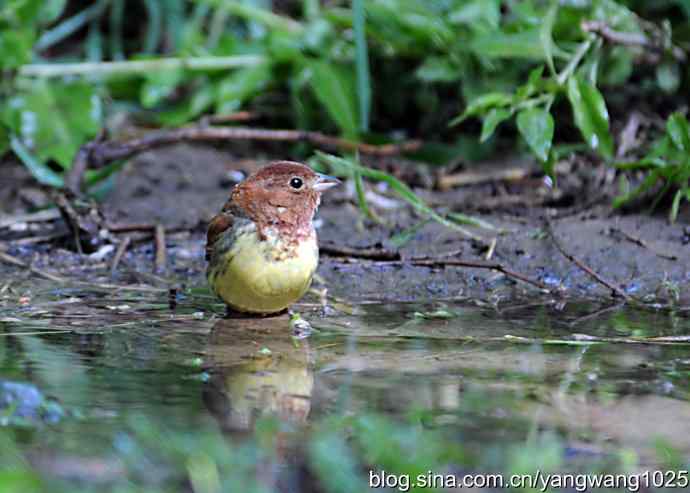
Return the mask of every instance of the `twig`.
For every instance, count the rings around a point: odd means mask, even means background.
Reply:
[[[22,268],[27,269],[31,272],[39,276],[52,281],[62,283],[67,282],[64,278],[35,267],[3,251],[0,251],[0,261]]]
[[[50,208],[52,209],[47,209],[36,212],[23,214],[19,214],[11,216],[0,217],[0,229],[6,228],[19,223],[50,222],[61,217],[60,212],[57,208]]]
[[[597,34],[608,42],[625,46],[636,46],[641,47],[658,54],[662,54],[667,51],[665,47],[658,43],[656,43],[643,33],[639,33],[621,32],[613,30],[606,22],[600,21],[583,21],[581,24],[583,31]],[[686,60],[687,56],[684,50],[676,46],[671,46],[667,49],[676,60],[682,62]]]
[[[119,264],[122,258],[125,253],[131,242],[131,236],[125,236],[119,244],[112,262],[111,267],[111,276],[115,274],[117,270]]]
[[[374,261],[380,265],[405,266],[409,265],[427,267],[440,267],[442,268],[450,266],[493,270],[501,273],[509,277],[533,286],[544,292],[558,294],[543,283],[511,270],[499,263],[480,262],[445,258],[431,258],[426,257],[422,258],[413,258],[402,260],[388,260]]]
[[[516,167],[514,168],[505,169],[489,172],[465,171],[459,173],[440,176],[437,180],[436,187],[441,190],[447,190],[454,187],[504,181],[514,182],[522,180],[528,177],[532,172],[529,168]]]
[[[628,301],[632,298],[619,286],[605,279],[588,266],[583,262],[568,252],[564,248],[554,233],[551,223],[548,218],[545,218],[546,229],[552,242],[559,252],[567,259],[591,277],[600,284],[611,290],[616,295]]]
[[[635,148],[638,144],[637,134],[642,122],[642,115],[637,111],[633,111],[630,115],[623,129],[619,135],[619,145],[616,154],[616,158],[619,159],[623,158],[629,151]]]
[[[140,152],[183,141],[213,141],[246,140],[297,142],[302,141],[327,148],[339,148],[349,151],[358,151],[364,154],[387,156],[418,149],[422,143],[418,141],[409,141],[398,144],[374,145],[357,142],[312,131],[263,129],[247,127],[212,127],[196,125],[172,130],[163,130],[149,133],[143,137],[122,142],[104,141],[102,136],[84,145],[77,154],[70,171],[65,178],[66,187],[76,193],[79,191],[84,173],[88,166],[101,167],[108,163],[129,157]]]
[[[216,124],[229,123],[244,122],[258,119],[261,116],[255,112],[245,111],[240,111],[224,115],[210,115],[200,118],[200,125],[207,125],[205,126]]]
[[[110,223],[109,221],[106,225],[106,229],[116,234],[120,233],[139,232],[143,231],[150,232],[155,229],[156,225],[152,223]]]
[[[498,240],[494,237],[491,241],[489,247],[485,256],[485,261],[490,261],[492,258],[495,251],[496,245]]]
[[[19,239],[15,239],[11,240],[12,246],[22,246],[38,244],[39,243],[50,242],[70,236],[68,231],[64,231],[57,232],[43,235],[37,235],[24,237]],[[0,249],[4,247],[0,244]]]
[[[363,248],[363,249],[338,246],[333,244],[320,244],[319,249],[320,253],[331,256],[336,257],[359,258],[372,260],[395,261],[401,260],[400,252],[375,248]]]
[[[628,233],[621,229],[615,227],[611,227],[610,230],[611,233],[617,233],[624,237],[627,240],[643,248],[647,249],[659,257],[674,261],[679,258],[675,255],[661,251],[652,246],[640,238],[632,235]]]
[[[221,57],[172,58],[163,58],[148,60],[116,61],[108,62],[61,63],[32,64],[24,65],[19,68],[19,75],[26,77],[39,77],[43,78],[56,77],[63,77],[72,75],[81,76],[94,76],[133,75],[169,70],[179,69],[193,71],[227,70],[233,68],[255,66],[265,62],[265,58],[257,55],[236,55]]]
[[[493,270],[520,281],[531,285],[543,291],[551,293],[554,292],[548,286],[538,281],[531,279],[524,275],[511,270],[499,263],[478,262],[449,259],[413,259],[415,258],[399,263],[403,264],[406,262],[416,266],[441,267],[450,266],[454,266],[483,269]]]
[[[568,327],[573,327],[580,324],[597,318],[604,314],[609,312],[618,310],[623,307],[623,303],[620,302],[613,305],[607,306],[599,309],[586,315],[579,317],[567,323]]]
[[[154,271],[157,273],[161,273],[165,271],[166,263],[166,250],[165,229],[162,224],[157,224],[155,228],[155,266]]]

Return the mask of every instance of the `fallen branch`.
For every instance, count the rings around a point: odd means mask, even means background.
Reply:
[[[616,233],[621,235],[625,239],[630,242],[650,251],[657,256],[669,260],[675,261],[679,258],[675,255],[661,251],[649,244],[641,238],[635,236],[619,228],[611,227],[610,229],[610,233]]]
[[[101,167],[111,162],[128,158],[137,153],[184,141],[215,141],[248,140],[295,142],[308,142],[312,145],[380,156],[387,156],[415,150],[422,146],[420,141],[409,141],[398,144],[374,145],[357,142],[312,131],[263,129],[247,127],[214,127],[198,125],[171,130],[163,130],[149,133],[143,137],[121,142],[105,140],[103,135],[82,146],[75,157],[72,167],[65,179],[65,186],[75,193],[79,192],[85,170],[90,167]]]
[[[410,265],[415,266],[435,268],[456,267],[461,267],[492,270],[502,273],[506,276],[530,285],[544,292],[552,294],[560,294],[560,292],[552,289],[539,281],[530,278],[520,273],[513,271],[499,263],[495,263],[476,261],[462,260],[450,258],[432,258],[424,257],[422,258],[412,258],[401,260],[387,260],[373,261],[379,265],[406,266]]]
[[[554,233],[551,223],[548,218],[545,218],[546,230],[552,242],[558,251],[567,259],[591,277],[597,282],[612,291],[616,295],[628,301],[632,298],[619,286],[605,279],[582,261],[571,254],[564,248]]]
[[[111,276],[115,274],[119,265],[119,264],[127,249],[131,243],[131,236],[125,236],[119,244],[113,259],[111,266]]]
[[[165,271],[167,254],[166,250],[165,227],[161,224],[157,224],[155,228],[155,258],[154,271],[157,273],[161,273]]]
[[[659,55],[669,52],[677,61],[682,62],[686,61],[687,55],[683,49],[677,46],[672,45],[667,47],[662,44],[662,40],[657,41],[643,33],[620,32],[612,29],[606,22],[600,21],[583,21],[581,24],[583,31],[596,34],[608,42],[625,46],[635,46],[640,47]]]
[[[0,261],[19,267],[26,269],[35,274],[46,279],[50,280],[54,282],[63,283],[67,281],[59,276],[37,268],[5,252],[0,250]]]
[[[51,208],[31,213],[19,214],[11,216],[0,216],[0,229],[11,227],[17,224],[24,223],[49,222],[57,219],[61,217],[59,210],[56,208]]]
[[[533,170],[522,167],[515,167],[513,168],[504,169],[487,172],[471,171],[465,171],[458,173],[439,176],[436,183],[436,187],[440,190],[448,190],[452,188],[462,186],[477,185],[485,183],[504,182],[514,182],[522,180],[530,176]]]
[[[357,258],[373,260],[390,261],[397,261],[401,260],[400,252],[377,248],[361,248],[363,249],[338,246],[333,244],[320,244],[319,249],[320,253],[330,256],[336,257]]]

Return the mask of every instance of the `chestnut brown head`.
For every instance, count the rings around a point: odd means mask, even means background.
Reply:
[[[340,183],[337,178],[317,173],[307,166],[296,162],[280,161],[270,164],[254,173],[234,188],[231,201],[237,206],[261,227],[276,225],[281,229],[288,228],[308,228],[320,202],[320,196],[322,192]]]

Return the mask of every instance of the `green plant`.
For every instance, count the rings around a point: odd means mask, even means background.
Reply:
[[[270,10],[266,1],[170,0],[134,2],[100,0],[83,9],[67,0],[12,0],[0,6],[0,153],[12,150],[41,182],[58,187],[78,148],[105,126],[110,115],[123,110],[153,125],[180,126],[207,114],[226,115],[245,108],[259,112],[265,125],[338,133],[351,139],[383,143],[407,134],[425,140],[426,146],[412,158],[443,165],[460,157],[470,162],[508,144],[513,149],[518,135],[550,174],[561,144],[579,139],[609,163],[615,155],[609,115],[624,111],[630,99],[665,98],[666,106],[678,107],[687,88],[688,74],[683,68],[683,48],[690,40],[687,1],[592,0],[585,2],[490,0],[361,0],[325,3],[312,0],[281,2],[282,7]],[[634,40],[623,45],[605,40],[601,26]],[[483,121],[478,144],[472,125],[456,125],[479,117]],[[447,124],[460,108],[465,108],[450,129]],[[637,59],[653,59],[647,64],[635,64]]]
[[[632,201],[651,189],[659,183],[663,184],[653,204],[652,208],[675,187],[676,188],[669,214],[669,220],[674,223],[678,214],[680,203],[684,200],[690,202],[690,127],[685,116],[680,113],[674,113],[668,119],[666,126],[666,132],[657,142],[653,144],[650,151],[642,158],[636,161],[616,163],[617,168],[626,171],[643,170],[647,171],[647,175],[640,185],[631,190],[628,183],[624,182],[623,187],[628,190],[614,200],[614,207],[619,207]]]

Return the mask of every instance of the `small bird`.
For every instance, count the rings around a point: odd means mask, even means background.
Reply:
[[[318,263],[318,247],[316,234],[312,220],[319,205],[322,192],[340,183],[337,178],[316,173],[306,165],[289,161],[278,161],[270,164],[254,173],[235,186],[230,197],[219,214],[210,221],[207,234],[206,257],[208,263],[207,278],[213,291],[234,311],[266,315],[281,312],[302,297],[308,289]]]

